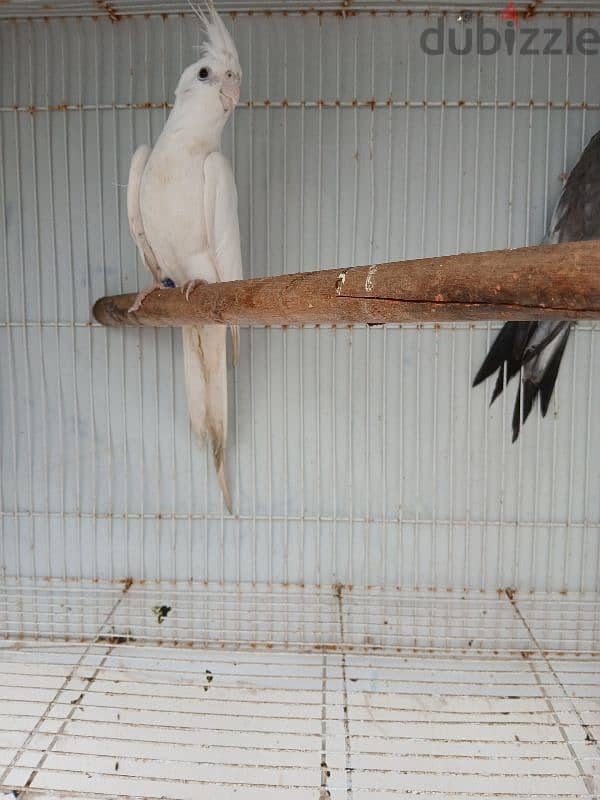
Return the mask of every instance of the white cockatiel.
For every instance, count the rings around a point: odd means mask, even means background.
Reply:
[[[242,279],[242,272],[236,186],[230,164],[220,151],[222,130],[240,99],[241,70],[235,44],[211,2],[206,13],[192,6],[203,26],[206,39],[199,60],[185,69],[176,89],[174,106],[154,148],[144,145],[135,152],[131,163],[128,188],[128,213],[131,232],[146,266],[157,283],[140,294],[131,311],[138,310],[148,293],[160,287],[162,279],[171,278],[188,296],[200,283]],[[187,326],[183,330],[183,351],[187,395],[192,427],[200,443],[208,436],[224,501],[231,514],[232,508],[225,470],[225,452],[227,429],[226,326]],[[239,348],[239,329],[232,328],[234,361]]]

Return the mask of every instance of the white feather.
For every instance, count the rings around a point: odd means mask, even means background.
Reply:
[[[161,270],[154,254],[149,244],[145,233],[140,206],[140,188],[145,167],[152,150],[148,145],[142,145],[136,150],[131,161],[127,191],[127,205],[129,226],[132,237],[137,246],[143,262],[158,284],[161,280]]]
[[[214,6],[213,0],[206,0],[207,14],[196,4],[188,0],[189,5],[202,24],[205,34],[205,40],[201,47],[201,54],[214,61],[225,59],[231,62],[230,66],[235,68],[235,72],[241,73],[236,47],[230,34]]]

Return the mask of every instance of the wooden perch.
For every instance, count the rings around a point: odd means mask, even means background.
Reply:
[[[179,289],[161,289],[148,296],[137,313],[128,313],[136,297],[132,294],[102,298],[94,306],[94,317],[103,325],[181,326],[191,324],[223,323],[272,326],[331,325],[490,320],[600,319],[600,245],[599,241],[545,246],[381,264],[372,266],[330,270],[199,286],[187,300]]]

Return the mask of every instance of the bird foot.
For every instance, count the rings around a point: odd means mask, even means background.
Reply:
[[[154,292],[163,288],[162,284],[155,283],[143,290],[138,294],[134,303],[129,309],[129,313],[133,313],[138,311],[141,307],[143,302],[148,296]]]
[[[194,290],[200,285],[206,284],[207,281],[200,279],[194,279],[187,282],[181,286],[181,292],[185,294],[187,302],[189,302],[190,297]]]

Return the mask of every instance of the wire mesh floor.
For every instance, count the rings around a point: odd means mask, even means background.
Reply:
[[[509,590],[495,594],[350,590],[340,587],[318,590],[277,587],[228,588],[167,585],[36,584],[17,581],[3,583],[0,605],[0,796],[26,798],[231,798],[379,798],[600,798],[600,601],[597,596],[517,596]]]

